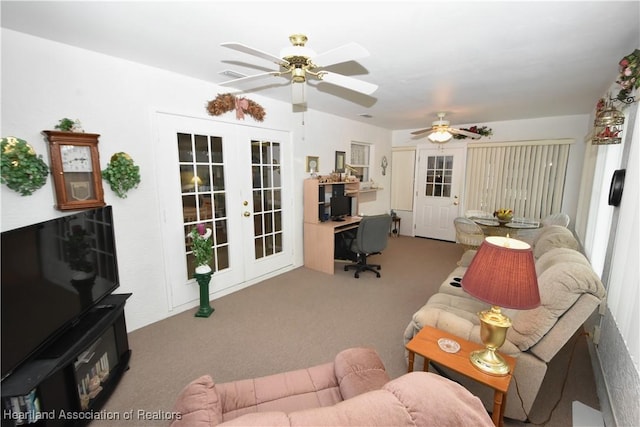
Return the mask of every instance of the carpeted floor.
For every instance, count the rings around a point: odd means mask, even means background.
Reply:
[[[425,303],[455,266],[462,253],[462,247],[453,243],[404,236],[389,239],[389,247],[374,260],[382,264],[381,278],[377,279],[373,273],[364,273],[356,280],[351,272],[344,272],[338,262],[334,276],[300,268],[213,301],[214,312],[210,318],[195,318],[193,309],[129,333],[129,342],[133,353],[129,368],[103,410],[115,413],[134,411],[133,421],[94,421],[91,426],[155,426],[168,425],[166,421],[135,420],[137,411],[170,411],[178,393],[188,382],[204,374],[211,374],[217,383],[266,375],[311,366],[329,361],[342,349],[358,346],[373,347],[378,351],[391,377],[395,378],[406,372],[403,332],[415,311]],[[597,409],[598,401],[585,339],[579,336],[564,393],[547,426],[571,426],[571,401],[578,400]],[[536,422],[545,420],[560,395],[572,348],[567,348],[556,359],[550,369],[553,373],[542,387],[548,389],[534,406],[531,417]],[[524,424],[506,419],[506,426],[519,426]]]

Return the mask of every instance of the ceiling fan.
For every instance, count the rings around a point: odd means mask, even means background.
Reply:
[[[328,66],[369,56],[369,52],[363,47],[353,42],[333,49],[321,54],[317,54],[305,45],[307,41],[307,36],[300,34],[295,34],[288,37],[292,45],[282,49],[279,57],[263,51],[238,43],[222,43],[221,46],[259,57],[270,61],[280,66],[280,70],[248,76],[233,72],[233,73],[242,76],[219,84],[223,86],[230,86],[271,76],[278,76],[291,75],[292,99],[293,104],[304,104],[306,100],[306,82],[308,78],[312,77],[331,84],[369,95],[376,91],[378,86],[374,84],[336,73],[324,70]]]
[[[481,138],[481,135],[477,133],[455,128],[449,126],[450,122],[448,120],[444,120],[445,113],[438,113],[438,120],[432,122],[432,127],[412,132],[410,133],[413,135],[420,135],[428,133],[428,137],[432,142],[441,143],[447,142],[453,138],[453,135],[463,135],[470,138],[475,139]]]

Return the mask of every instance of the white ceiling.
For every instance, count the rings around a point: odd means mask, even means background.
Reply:
[[[619,59],[640,46],[640,1],[560,2],[478,1],[400,2],[296,1],[280,2],[214,1],[182,2],[6,1],[1,2],[1,18],[3,27],[217,83],[231,79],[220,72],[228,69],[251,75],[277,69],[271,62],[219,46],[224,42],[237,42],[277,55],[283,47],[289,46],[288,35],[302,33],[308,36],[308,47],[320,53],[354,41],[367,48],[372,55],[366,58],[333,66],[329,70],[377,84],[379,88],[371,97],[315,80],[308,90],[308,108],[326,112],[390,129],[418,129],[429,127],[438,112],[445,112],[452,124],[481,124],[485,122],[590,113],[599,97],[616,81]],[[284,77],[272,77],[254,83],[247,95],[257,94],[289,102],[291,93]]]

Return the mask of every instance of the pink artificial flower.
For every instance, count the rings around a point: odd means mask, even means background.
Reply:
[[[205,235],[206,231],[206,228],[204,224],[200,223],[196,225],[197,230],[198,234],[202,236]]]
[[[629,60],[627,58],[623,58],[620,62],[619,65],[622,67],[627,67],[629,64]]]
[[[627,67],[624,71],[624,75],[626,76],[630,76],[632,75],[632,71],[630,67]]]

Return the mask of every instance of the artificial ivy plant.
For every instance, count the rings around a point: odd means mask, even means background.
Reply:
[[[46,182],[49,169],[47,165],[43,160],[41,155],[37,155],[32,147],[25,141],[21,139],[13,137],[7,137],[0,140],[1,160],[1,177],[0,182],[7,185],[11,189],[18,192],[23,196],[31,195],[35,191],[43,186]]]
[[[118,152],[111,157],[110,162],[102,172],[103,179],[109,183],[110,187],[116,194],[119,198],[126,198],[128,191],[137,187],[141,180],[139,171],[139,167],[135,165],[133,159],[126,153],[122,152]]]

